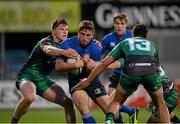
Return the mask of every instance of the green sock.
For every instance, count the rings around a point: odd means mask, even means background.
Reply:
[[[112,123],[114,120],[114,114],[110,112],[106,114],[106,117],[105,122],[110,121]]]
[[[171,120],[171,122],[176,123],[180,123],[180,119],[175,115],[174,116]]]

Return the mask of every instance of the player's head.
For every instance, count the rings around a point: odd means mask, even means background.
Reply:
[[[65,19],[59,19],[55,20],[52,24],[52,27],[51,28],[52,34],[57,41],[60,42],[66,39],[67,39],[68,35],[68,25]]]
[[[82,20],[84,21],[81,21],[78,27],[78,35],[79,43],[80,43],[82,47],[86,47],[88,43],[89,43],[92,38],[93,38],[95,29],[94,24],[92,21],[86,20]]]
[[[126,30],[128,23],[128,18],[127,14],[122,12],[117,12],[119,13],[115,13],[113,18],[113,22],[114,28],[118,36],[119,36],[123,35],[126,31]]]
[[[146,38],[147,37],[148,29],[146,25],[140,24],[136,24],[133,28],[133,36],[136,37],[141,37]]]

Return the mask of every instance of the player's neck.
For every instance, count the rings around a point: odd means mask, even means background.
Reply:
[[[59,44],[63,41],[58,39],[54,36],[53,36],[54,40],[54,42]]]

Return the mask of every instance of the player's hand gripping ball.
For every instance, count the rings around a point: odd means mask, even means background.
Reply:
[[[82,72],[82,68],[77,68],[72,70],[71,69],[70,73],[76,75],[80,74]],[[81,58],[79,57],[72,57],[74,58],[69,58],[67,59],[67,63],[70,63],[68,64],[73,63],[74,63],[79,59]]]

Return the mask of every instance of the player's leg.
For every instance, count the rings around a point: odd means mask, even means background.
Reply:
[[[173,113],[173,111],[177,105],[178,103],[178,90],[176,88],[172,91],[168,93],[171,93],[169,95],[165,92],[167,91],[164,91],[165,97],[165,102],[168,108],[170,114],[170,118],[171,122],[176,123],[180,123],[180,119]]]
[[[108,94],[110,101],[112,101],[115,95],[116,89],[117,88],[111,87],[109,85]]]
[[[169,89],[164,92],[165,99],[164,97],[165,103],[168,109],[170,114],[170,118],[171,122],[175,123],[179,123],[180,122],[178,118],[174,114],[172,111],[173,111],[177,104],[178,98],[178,91],[176,89],[172,90],[171,88],[171,92]],[[148,120],[147,119],[147,123],[154,123],[159,122],[159,118],[157,109],[155,105],[151,102],[149,105],[148,110],[150,110],[151,113],[152,111],[152,113]]]
[[[180,118],[179,118],[172,112],[171,111],[170,116],[171,122],[176,123],[180,123]]]
[[[59,85],[55,84],[53,85],[46,90],[43,94],[43,98],[44,98],[49,101],[53,102],[60,105],[64,107],[65,113],[66,122],[69,123],[76,123],[76,115],[73,103],[70,97],[67,96],[64,91]]]
[[[36,98],[36,86],[30,81],[25,81],[25,80],[21,82],[19,86],[19,88],[21,92],[22,96],[20,101],[18,103],[15,109],[15,111],[13,115],[12,123],[17,123],[22,116],[24,115],[31,104]]]
[[[162,86],[163,80],[160,76],[160,73],[155,73],[155,74],[147,76],[144,77],[142,83],[144,87],[149,93],[154,104],[157,106],[159,114],[159,119],[160,123],[170,123],[170,121],[169,112],[164,100],[164,92]]]
[[[87,93],[85,93],[87,92],[83,90],[79,90],[72,93],[72,98],[74,103],[78,109],[82,117],[83,122],[86,123],[96,123],[95,119],[93,117],[90,113],[89,108],[89,97]]]
[[[158,123],[159,122],[159,118],[156,117],[151,114],[147,120],[146,123]]]
[[[128,93],[119,85],[116,90],[116,92],[115,96],[113,100],[110,104],[108,108],[108,113],[106,115],[106,121],[107,123],[110,122],[114,122],[112,121],[116,118],[114,117],[117,116],[119,112],[117,108],[119,108],[129,95],[129,93]]]
[[[159,113],[159,119],[160,123],[170,123],[170,119],[168,110],[166,105],[165,104],[163,95],[163,91],[162,86],[160,89],[152,93],[153,92],[149,92],[150,95],[153,101],[157,106]]]
[[[139,109],[135,107],[131,107],[125,104],[122,104],[120,108],[119,109],[119,113],[124,112],[128,114],[129,115],[129,119],[131,123],[135,123],[133,122],[137,121]],[[109,79],[110,84],[109,85],[108,96],[109,94],[110,100],[111,101],[112,101],[115,95],[115,93],[118,83],[120,79],[120,74],[114,73],[113,73]],[[117,119],[118,123],[120,120],[122,124],[122,119],[120,114],[119,119]]]

